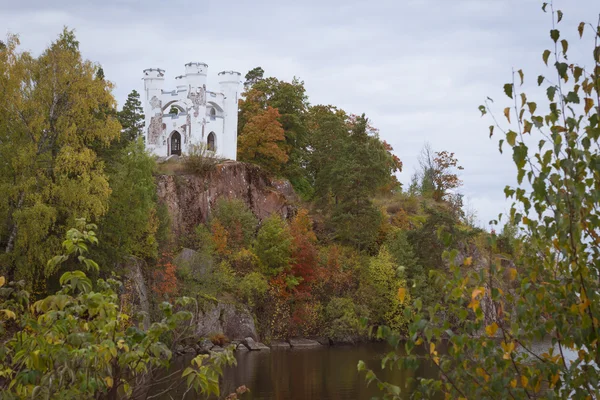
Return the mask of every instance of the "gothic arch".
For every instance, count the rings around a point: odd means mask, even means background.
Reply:
[[[217,114],[218,115],[224,111],[222,107],[220,107],[217,103],[210,101],[207,102],[207,107],[212,107],[216,110]]]
[[[215,152],[216,150],[216,135],[214,132],[210,132],[207,138],[207,150]]]
[[[175,130],[171,132],[167,141],[168,149],[168,156],[175,155],[181,156],[182,142],[182,137],[179,131]]]
[[[166,103],[162,108],[162,112],[164,113],[168,113],[169,109],[170,111],[171,106],[178,108],[181,112],[186,112],[188,107],[186,103],[180,100],[173,100],[171,101]]]

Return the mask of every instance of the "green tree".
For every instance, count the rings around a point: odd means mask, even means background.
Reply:
[[[106,213],[111,192],[102,163],[92,149],[94,143],[108,144],[119,136],[121,128],[113,113],[115,101],[111,93],[113,85],[106,80],[96,79],[97,65],[82,58],[73,32],[65,29],[37,59],[26,52],[18,52],[18,39],[14,36],[9,37],[6,47],[0,51],[0,163],[0,243],[2,249],[1,262],[9,278],[26,278],[37,285],[35,292],[43,291],[45,279],[41,265],[60,248],[61,239],[69,226],[73,226],[75,218],[84,217],[94,221]]]
[[[343,243],[351,245],[361,250],[370,251],[375,251],[377,236],[382,220],[381,212],[372,204],[371,198],[378,188],[390,182],[397,167],[395,161],[379,138],[372,134],[367,118],[363,116],[350,118],[348,122],[349,131],[347,135],[338,138],[334,143],[334,158],[320,170],[322,176],[317,176],[317,185],[320,193],[330,199],[331,224],[335,232],[335,237]],[[328,196],[324,193],[330,192]]]
[[[6,283],[5,278],[0,276],[0,333],[4,334],[6,325],[19,330],[7,337],[0,349],[0,387],[3,399],[132,399],[146,397],[150,388],[149,383],[167,383],[171,376],[164,380],[164,369],[168,367],[174,349],[193,328],[191,306],[195,300],[183,297],[172,304],[164,302],[160,306],[161,318],[146,330],[131,323],[130,316],[123,312],[118,293],[122,290],[121,283],[113,279],[99,279],[95,284],[80,270],[63,273],[60,279],[62,288],[56,293],[33,303],[22,281]],[[230,349],[220,354],[197,356],[184,372],[188,386],[205,395],[219,395],[219,381],[223,366],[236,362]],[[57,264],[72,260],[83,261],[88,268],[97,268],[96,264],[85,257],[89,245],[97,243],[93,225],[79,223],[81,229],[70,229],[63,245],[66,254],[54,258],[51,262]],[[170,337],[174,339],[169,344],[163,340]]]
[[[135,141],[139,138],[143,138],[144,119],[143,108],[140,99],[140,95],[136,90],[132,90],[129,94],[121,111],[118,112],[118,119],[122,127],[121,140],[125,146],[130,142]]]
[[[238,132],[242,132],[251,119],[265,111],[270,107],[277,109],[279,114],[277,118],[283,130],[285,140],[282,148],[289,158],[279,160],[282,174],[289,179],[295,187],[303,187],[306,179],[304,165],[307,157],[308,135],[306,125],[306,115],[308,107],[308,100],[303,82],[295,78],[290,82],[281,81],[272,77],[263,78],[256,68],[248,73],[255,79],[253,84],[247,87],[240,102],[238,124]]]
[[[119,264],[128,256],[133,256],[148,260],[157,258],[158,254],[157,232],[161,223],[158,212],[156,186],[153,174],[155,166],[155,161],[145,150],[143,141],[139,138],[131,142],[117,153],[117,157],[107,166],[112,192],[109,198],[109,208],[102,220],[100,233],[101,243],[95,256],[102,264],[112,269]]]
[[[577,27],[580,37],[590,26],[592,30],[591,67],[568,63],[569,42],[559,28],[563,12],[544,2],[543,11],[551,13],[550,48],[542,53],[542,59],[551,70],[537,77],[537,86],[544,86],[548,107],[538,107],[520,87],[527,82],[525,72],[520,69],[514,72],[512,81],[503,86],[511,105],[502,111],[511,127],[492,125],[490,131],[503,130],[500,149],[506,144],[510,147],[516,168],[517,186],[505,188],[506,197],[514,201],[510,214],[510,223],[518,227],[523,248],[512,264],[497,256],[497,236],[491,233],[485,259],[475,266],[472,258],[460,259],[457,250],[444,254],[451,265],[452,275],[443,277],[443,304],[423,309],[418,301],[414,304],[415,318],[405,348],[413,357],[387,357],[383,365],[416,366],[415,348],[419,348],[438,370],[440,379],[422,380],[418,396],[431,396],[440,391],[448,398],[498,399],[503,398],[540,398],[587,399],[600,397],[600,363],[600,291],[598,217],[600,179],[598,165],[600,158],[597,141],[600,136],[600,45],[600,25],[582,23]],[[382,383],[388,398],[399,398],[401,388]],[[489,102],[479,108],[483,114],[492,112]],[[540,138],[535,147],[529,148],[530,136]],[[376,375],[369,373],[368,380],[377,380]],[[441,352],[442,343],[449,350]]]
[[[259,260],[259,265],[263,273],[268,276],[273,276],[278,274],[291,268],[292,254],[292,236],[289,227],[282,218],[278,214],[274,213],[263,221],[262,225],[258,233],[254,247],[254,251]]]
[[[252,86],[258,82],[263,79],[264,73],[264,71],[262,67],[255,67],[246,74],[245,77],[244,88],[247,90]]]

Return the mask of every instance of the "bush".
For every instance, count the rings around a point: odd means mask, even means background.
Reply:
[[[329,302],[325,310],[326,328],[325,332],[327,336],[335,341],[354,341],[360,337],[365,336],[367,332],[366,327],[361,324],[361,319],[368,317],[368,309],[364,306],[354,304],[353,300],[349,298],[334,297]]]
[[[194,144],[190,145],[188,153],[183,159],[183,162],[186,170],[199,176],[203,176],[215,170],[216,165],[223,161],[221,158],[216,157],[214,153],[208,150],[204,144]]]
[[[230,341],[224,334],[220,333],[217,333],[210,335],[209,339],[214,345],[223,347],[227,344],[231,342]]]
[[[244,276],[238,285],[238,292],[241,300],[250,307],[254,307],[262,301],[269,289],[269,285],[266,277],[258,272],[252,272],[245,276]]]
[[[121,283],[113,279],[99,279],[94,283],[84,272],[76,270],[63,273],[60,279],[61,289],[56,293],[34,303],[30,302],[30,295],[24,289],[24,282],[6,282],[4,277],[0,277],[0,333],[7,326],[22,329],[6,338],[0,348],[0,397],[10,399],[34,398],[39,399],[59,398],[64,399],[137,399],[148,382],[159,382],[172,356],[172,349],[181,344],[172,338],[186,337],[193,328],[192,312],[188,310],[195,300],[181,297],[173,304],[164,301],[160,306],[161,315],[159,322],[155,322],[147,329],[132,324],[129,316],[123,313],[118,293],[122,291]],[[206,395],[219,395],[219,380],[224,365],[236,363],[233,353],[229,350],[220,354],[196,357],[183,374],[194,376],[187,380],[189,386]],[[78,259],[89,269],[98,270],[98,265],[85,257],[89,244],[97,242],[94,232],[71,229],[63,245],[66,254],[52,259],[50,264],[57,266],[65,261]]]
[[[219,199],[216,204],[211,216],[211,221],[217,220],[227,232],[228,246],[233,249],[237,249],[248,246],[252,241],[255,235],[258,224],[258,220],[249,208],[242,200],[236,199]]]

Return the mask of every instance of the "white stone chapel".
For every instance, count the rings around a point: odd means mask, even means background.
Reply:
[[[143,99],[145,118],[145,140],[147,149],[154,155],[167,158],[173,155],[185,155],[193,144],[197,145],[202,144],[216,156],[236,161],[237,146],[238,100],[240,89],[241,73],[233,71],[224,71],[219,73],[219,91],[209,91],[206,87],[208,65],[200,62],[185,63],[185,74],[175,78],[180,82],[173,91],[163,90],[165,71],[157,68],[145,69],[143,78],[145,90]]]

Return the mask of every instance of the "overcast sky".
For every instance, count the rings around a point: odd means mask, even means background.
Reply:
[[[488,138],[490,119],[480,117],[477,107],[488,96],[493,97],[499,115],[509,100],[502,96],[502,85],[510,80],[512,68],[525,70],[527,90],[535,91],[537,75],[546,71],[541,61],[541,52],[549,46],[550,17],[539,10],[542,2],[537,0],[305,0],[295,1],[131,0],[0,0],[0,30],[19,34],[23,49],[39,53],[53,40],[65,25],[75,29],[84,57],[102,64],[107,78],[116,84],[115,95],[121,105],[132,88],[142,92],[141,70],[151,67],[164,68],[167,75],[166,88],[174,84],[174,77],[183,73],[183,65],[190,61],[203,61],[209,65],[209,87],[220,70],[236,70],[244,73],[256,66],[262,66],[266,75],[289,81],[295,76],[304,80],[311,104],[333,104],[355,114],[365,113],[405,164],[399,177],[406,187],[416,166],[418,154],[424,142],[429,142],[434,149],[454,151],[463,166],[464,193],[470,208],[476,210],[482,225],[509,209],[502,190],[514,181],[515,173],[509,152],[499,155],[497,142],[500,137]],[[599,0],[555,0],[555,7],[566,12],[561,28],[577,52],[576,26],[581,20],[595,21],[600,11]]]

